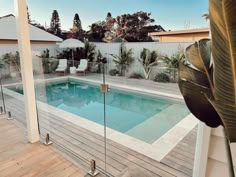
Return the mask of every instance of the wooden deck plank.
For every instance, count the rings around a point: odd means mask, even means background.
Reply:
[[[114,142],[110,140],[107,140],[107,153],[109,162],[115,162],[114,166],[118,166],[118,171],[122,171],[123,167],[128,167],[132,175],[136,174],[143,177],[143,173],[150,177],[157,176],[168,176],[172,177],[175,176],[184,177],[189,175],[178,169],[176,169],[171,166],[158,162],[132,150]],[[73,143],[70,145],[70,149],[71,149],[75,152],[80,152],[80,156],[85,156],[81,152],[83,152],[79,146],[81,143],[83,144],[82,149],[83,150],[88,147],[90,148],[89,152],[98,153],[102,153],[104,146],[103,137],[80,127],[78,130],[78,126],[45,112],[41,110],[38,110],[41,125],[44,129],[49,131],[53,131],[52,137],[57,137],[58,143],[65,140],[59,140],[60,138],[63,139],[72,140]],[[19,100],[14,100],[10,99],[12,100],[7,100],[9,107],[14,105],[14,110],[12,110],[12,115],[16,116],[21,122],[25,123],[25,116],[23,111],[22,113],[23,105]],[[95,156],[90,156],[87,160],[92,160],[90,159]],[[91,148],[97,149],[91,151]],[[99,155],[99,158],[102,158],[102,155]],[[71,141],[65,141],[68,143]],[[194,154],[188,154],[192,156]],[[48,126],[47,124],[51,124]]]
[[[113,158],[114,160],[115,158],[117,162],[114,164],[112,165],[116,167],[118,162],[121,164],[127,165],[127,167],[130,163],[129,159],[130,157],[126,155],[128,154],[123,152],[124,156],[122,157],[120,153],[115,154],[115,152],[114,154],[108,146],[107,151],[107,156]],[[166,176],[171,176],[169,172],[165,172],[165,171],[154,167],[149,164],[141,163],[142,164],[138,167],[146,168],[145,167],[153,172],[157,175],[158,174]],[[86,139],[82,140],[84,141],[76,141],[80,146],[81,148],[81,144],[82,144],[86,143]],[[59,121],[55,122],[51,118],[52,123],[50,124],[52,125],[51,127],[52,129],[54,125],[58,124]],[[91,142],[90,146],[92,146],[98,149],[98,145],[97,147],[96,142]],[[104,154],[104,150],[103,148],[104,144],[102,141],[101,147],[103,147],[100,149],[102,154],[103,152]],[[68,126],[68,130],[72,131],[72,127],[70,126]],[[63,128],[64,127],[56,127],[56,129],[58,129],[62,130]],[[110,164],[113,162],[109,162],[109,158],[108,160],[108,164]],[[64,130],[63,131],[63,133],[69,132]],[[73,137],[77,138],[80,136],[75,136]],[[65,125],[64,122],[62,125],[66,126]],[[75,134],[71,134],[72,137]],[[52,133],[52,137],[53,135],[55,133]],[[71,141],[74,141],[72,138]],[[124,170],[124,167],[123,168]]]
[[[176,145],[176,147],[167,155],[163,158],[161,162],[176,169],[177,169],[190,176],[192,176],[194,160],[194,156],[196,143],[196,138],[195,138],[197,134],[197,126],[191,131],[190,131],[186,137],[184,137],[182,141]]]
[[[123,162],[124,164],[127,160],[128,159],[129,161],[129,157],[132,160],[139,162],[140,166],[144,168],[145,168],[145,166],[150,169],[151,168],[153,167],[150,165],[153,164],[154,160],[152,163],[143,163],[142,158],[145,156],[141,155],[143,156],[139,159],[135,157],[139,154],[135,152],[132,153],[134,153],[133,155],[129,154],[128,155],[126,151],[121,151],[121,150],[116,153],[116,154],[124,157],[120,160],[121,164]],[[107,144],[107,152],[109,156],[110,151],[114,152],[114,150],[118,150],[119,149],[115,148],[116,145],[112,146],[114,145]],[[53,122],[53,119],[51,119],[53,124],[61,123],[62,125],[66,125],[68,123],[63,122],[63,124],[61,121]],[[98,137],[92,138],[93,146],[96,145],[97,142],[93,141],[98,139]],[[73,125],[70,124],[68,128],[68,130],[73,131]],[[102,138],[100,142],[101,147],[105,146],[104,145],[103,141],[103,137],[99,137]],[[85,135],[89,135],[89,133],[87,132],[85,133],[82,134]],[[168,171],[172,171],[169,168],[165,170]],[[79,131],[77,126],[76,132],[77,131]],[[86,139],[89,139],[89,137],[87,136]],[[164,175],[169,175],[165,173]],[[84,140],[83,143],[85,143]],[[175,173],[177,173],[176,171]],[[80,129],[81,131],[81,128]],[[96,147],[97,149],[97,146]],[[159,172],[160,174],[160,171]]]
[[[167,165],[172,167],[173,168],[182,172],[190,177],[192,176],[192,170],[187,168],[186,167],[172,161],[166,158],[162,160],[162,164],[163,163]]]
[[[73,173],[77,171],[76,167],[75,169],[74,166],[71,165],[67,167],[62,170],[62,171],[55,174],[54,173],[54,177],[63,177],[72,175]]]
[[[78,170],[76,171],[67,177],[83,177],[85,176],[79,175],[80,173],[80,171]]]
[[[76,166],[70,162],[67,161],[64,157],[57,153],[55,151],[52,146],[48,147],[45,146],[40,143],[31,144],[27,142],[25,134],[25,128],[24,130],[17,126],[16,120],[7,121],[1,117],[0,120],[0,127],[6,125],[11,125],[11,130],[7,131],[3,131],[0,136],[1,140],[2,150],[5,150],[1,152],[0,165],[0,177],[14,177],[18,176],[25,177],[33,177],[38,176],[38,174],[54,164],[61,163],[59,164],[64,164],[64,167],[70,166],[71,173],[68,173],[68,175],[77,172],[76,176],[84,176],[86,173],[84,169],[80,167]],[[58,166],[55,173],[60,173],[60,172],[64,173],[64,168],[61,168]],[[9,136],[14,132],[15,136]],[[42,176],[48,177],[52,175],[44,175]],[[13,143],[9,146],[9,142]],[[4,146],[4,142],[5,144],[5,149]],[[14,128],[15,125],[15,130]]]
[[[165,171],[171,171],[171,169],[169,168]],[[169,174],[165,172],[165,175],[169,175]],[[146,166],[150,166],[150,165],[151,164],[147,164]],[[179,173],[175,171],[174,171],[173,173]],[[164,170],[160,170],[158,171],[162,171]],[[127,157],[126,155],[125,159]],[[150,168],[150,167],[146,167],[149,168]],[[140,161],[139,159],[138,161]],[[152,167],[153,167],[152,165],[151,168]],[[48,117],[48,114],[47,115]],[[135,155],[136,155],[136,154],[135,153]],[[142,161],[141,160],[141,162],[142,162]],[[142,163],[142,165],[143,165],[143,164]]]

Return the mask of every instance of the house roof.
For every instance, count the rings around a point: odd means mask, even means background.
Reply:
[[[169,35],[184,34],[189,34],[198,33],[202,33],[209,32],[209,28],[198,28],[200,29],[196,29],[180,30],[173,31],[159,32],[153,32],[149,33],[149,36],[158,36]]]
[[[0,17],[0,41],[1,39],[8,40],[16,40],[18,39],[17,34],[16,20],[14,16],[15,15],[5,15],[7,16]],[[62,39],[45,31],[30,24],[29,23],[30,40],[35,41],[47,41],[58,42],[62,41]]]

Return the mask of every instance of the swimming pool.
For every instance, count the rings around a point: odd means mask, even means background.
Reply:
[[[151,144],[159,138],[174,126],[181,120],[189,114],[189,112],[183,102],[164,98],[144,95],[115,89],[111,89],[106,95],[106,123],[109,128],[123,133]],[[46,84],[37,84],[35,87],[37,100],[41,101],[48,104],[63,110],[74,114],[99,124],[103,126],[104,120],[104,109],[103,94],[98,86],[74,80],[68,80],[61,82],[54,82]],[[13,90],[19,93],[23,93],[22,89],[15,89]]]

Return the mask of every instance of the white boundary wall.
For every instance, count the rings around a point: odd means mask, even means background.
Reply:
[[[125,75],[128,76],[134,72],[137,73],[143,73],[142,67],[139,61],[137,60],[140,58],[140,54],[144,47],[152,51],[154,50],[158,52],[163,55],[167,55],[170,56],[176,52],[181,48],[184,49],[192,43],[188,42],[180,42],[182,43],[176,42],[170,42],[166,43],[158,42],[128,42],[130,43],[125,43],[128,51],[131,47],[133,51],[133,55],[135,59],[135,60],[131,66],[129,68],[129,72]],[[113,57],[108,54],[112,54],[119,55],[119,51],[121,43],[94,43],[96,46],[96,53],[99,49],[101,53],[101,54],[108,59],[107,70],[107,72],[112,69],[116,68],[114,63],[113,61]],[[151,78],[153,78],[156,72],[155,73],[155,68],[153,68],[153,72],[151,74]]]
[[[164,42],[128,42],[130,43],[125,43],[128,50],[132,48],[134,58],[135,58],[134,62],[129,66],[128,71],[125,76],[128,76],[133,73],[138,73],[143,74],[143,71],[142,66],[138,60],[140,58],[140,54],[144,47],[152,51],[154,50],[158,52],[163,55],[167,55],[170,56],[176,52],[180,49],[184,49],[192,43],[190,42]],[[113,61],[113,57],[108,54],[112,54],[119,55],[119,51],[121,43],[94,43],[96,46],[96,53],[97,53],[99,49],[100,51],[104,57],[106,57],[108,61],[106,69],[107,73],[112,69],[116,68],[115,64]],[[61,49],[55,44],[32,44],[31,43],[32,51],[36,51],[40,52],[48,48],[50,51],[50,56],[55,56],[59,53],[56,51],[61,51]],[[6,53],[10,52],[14,52],[18,50],[18,45],[16,44],[0,44],[0,56]],[[153,79],[158,71],[161,72],[160,68],[154,66],[149,79]]]
[[[32,52],[33,56],[36,51],[37,55],[40,55],[43,50],[49,49],[50,51],[50,56],[56,56],[57,54],[57,45],[55,44],[31,44],[31,48],[33,53]],[[14,52],[19,51],[18,48],[18,44],[0,44],[0,57],[5,54],[10,52]],[[9,75],[10,73],[10,68],[1,68],[1,74],[4,76],[2,77]],[[43,67],[38,65],[43,65],[38,63],[41,62],[41,59],[37,58],[40,60],[33,60],[33,65],[39,67]],[[34,56],[33,58],[35,58]],[[36,70],[38,70],[37,68]]]

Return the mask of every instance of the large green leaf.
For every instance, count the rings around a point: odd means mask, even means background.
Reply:
[[[222,120],[223,124],[226,129],[226,133],[228,138],[231,142],[236,142],[236,20],[235,16],[236,8],[236,0],[222,0],[218,1],[214,0],[209,0],[209,12],[212,36],[212,54],[214,61],[214,70],[213,74],[214,82],[214,99],[211,101]]]
[[[216,127],[222,124],[221,120],[218,114],[215,110],[214,108],[208,100],[208,98],[207,97],[211,95],[211,92],[209,88],[187,81],[181,80],[179,83],[180,89],[181,87],[181,92],[184,97],[185,101],[187,106],[195,117],[204,122],[209,126],[214,127]]]
[[[186,60],[180,63],[179,70],[179,85],[181,92],[183,95],[186,103],[191,112],[199,119],[204,122],[209,126],[214,127],[221,125],[225,127],[227,138],[232,142],[236,142],[236,19],[234,15],[236,11],[236,1],[232,0],[209,0],[210,22],[212,37],[212,42],[208,39],[203,39],[193,44],[186,48]]]
[[[213,89],[212,80],[210,76],[211,72],[210,72],[212,67],[210,63],[211,63],[210,52],[211,52],[210,47],[210,39],[203,39],[193,44],[186,48],[186,60],[179,63],[179,84],[180,90],[185,100],[186,104],[195,117],[204,122],[209,126],[216,127],[222,124],[222,122],[218,114],[215,109],[212,105],[208,98],[213,98]]]

